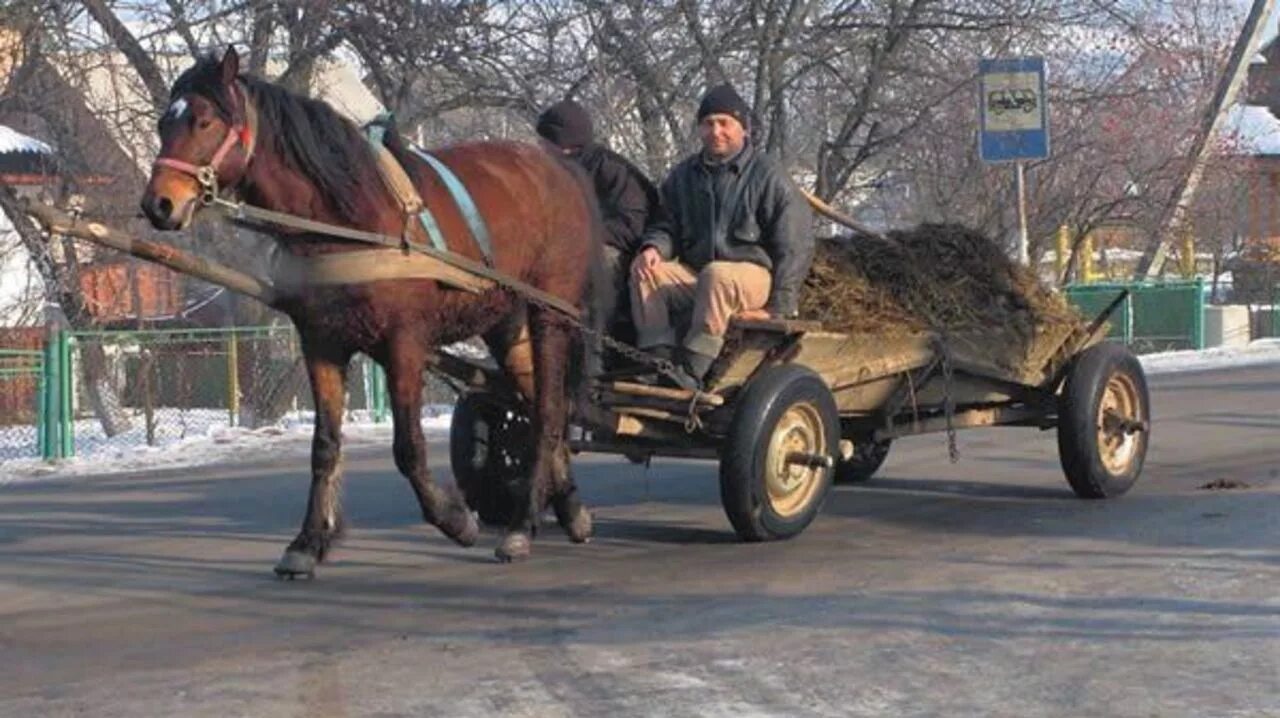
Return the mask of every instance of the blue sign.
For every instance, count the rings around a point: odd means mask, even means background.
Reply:
[[[1050,155],[1047,106],[1045,90],[1045,64],[1043,58],[1019,58],[1015,59],[980,59],[980,156],[983,161],[991,163],[1046,158]]]

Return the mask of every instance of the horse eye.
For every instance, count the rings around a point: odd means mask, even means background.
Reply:
[[[202,119],[198,121],[198,129],[207,129],[212,124],[211,120],[206,119]]]

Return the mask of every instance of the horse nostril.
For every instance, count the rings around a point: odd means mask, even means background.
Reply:
[[[170,221],[173,210],[173,205],[172,201],[164,197],[152,196],[142,201],[141,205],[142,213],[158,225],[166,224]]]

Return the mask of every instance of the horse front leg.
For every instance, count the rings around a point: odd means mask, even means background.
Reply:
[[[306,349],[305,360],[311,383],[315,408],[315,424],[311,457],[312,481],[306,513],[300,532],[287,548],[274,570],[281,578],[312,577],[317,564],[324,560],[343,532],[339,493],[341,478],[341,426],[345,400],[345,376],[349,356],[325,355]]]
[[[566,433],[568,420],[566,385],[565,381],[571,343],[567,328],[544,310],[530,308],[535,382],[532,419],[534,458],[529,475],[514,477],[515,511],[506,533],[495,552],[498,559],[505,562],[527,559],[531,554],[533,538],[536,534],[539,514],[550,496],[560,523],[572,539],[579,542],[586,541],[591,535],[591,521],[577,494],[569,469],[569,456]]]
[[[408,479],[417,498],[425,521],[435,526],[445,535],[460,545],[468,547],[474,545],[479,535],[478,521],[467,505],[462,494],[454,484],[443,487],[435,483],[428,467],[427,445],[421,426],[422,395],[424,386],[425,355],[415,347],[401,346],[398,350],[393,348],[386,366],[394,426],[394,457],[398,470]]]

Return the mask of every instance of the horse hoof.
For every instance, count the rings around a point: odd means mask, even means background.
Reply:
[[[480,527],[476,514],[466,509],[462,509],[456,514],[462,517],[460,521],[456,520],[440,527],[441,531],[454,542],[463,547],[471,547],[477,542],[480,532]]]
[[[528,534],[521,532],[512,532],[505,536],[495,551],[495,555],[499,562],[508,563],[527,560],[531,555],[532,545]]]
[[[308,554],[295,551],[286,551],[281,559],[273,569],[278,578],[292,580],[301,577],[309,579],[314,578],[316,563],[316,559]]]
[[[564,529],[570,540],[574,543],[588,543],[594,535],[594,531],[593,520],[589,512],[585,509],[580,509],[577,514]]]

